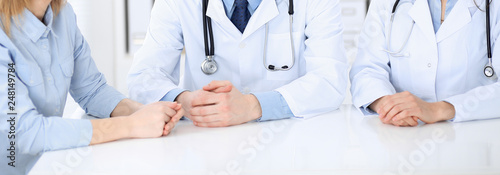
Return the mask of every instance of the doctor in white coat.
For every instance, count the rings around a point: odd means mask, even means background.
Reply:
[[[394,16],[394,21],[391,28],[391,13],[396,0],[373,0],[366,21],[360,40],[359,54],[350,73],[352,84],[353,103],[365,114],[378,114],[381,120],[385,123],[401,126],[416,126],[418,120],[428,123],[446,120],[458,122],[500,117],[500,84],[496,75],[488,78],[484,72],[485,68],[489,63],[487,47],[486,16],[486,0],[428,0],[400,1]],[[490,3],[490,9],[492,67],[498,74],[500,66],[500,45],[495,45],[500,33],[500,3],[495,0]]]
[[[344,99],[348,78],[347,64],[342,37],[343,28],[339,0],[294,0],[293,31],[290,31],[289,16],[289,0],[210,0],[205,15],[211,18],[215,50],[214,57],[219,69],[213,74],[207,75],[199,68],[206,57],[204,40],[202,0],[157,0],[154,5],[148,33],[144,45],[135,56],[134,62],[128,77],[128,85],[131,98],[143,103],[150,103],[158,101],[179,101],[186,111],[185,116],[191,119],[196,126],[207,127],[220,127],[240,124],[251,121],[263,121],[295,117],[310,117],[337,109]],[[292,68],[287,71],[270,71],[265,68],[274,65],[281,68],[283,64]],[[184,47],[186,52],[185,64],[181,63],[181,53]],[[265,46],[266,33],[268,34],[267,48]],[[270,29],[266,32],[266,23]],[[181,78],[181,70],[185,71]]]

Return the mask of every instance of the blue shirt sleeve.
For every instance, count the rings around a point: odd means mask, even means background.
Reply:
[[[268,92],[253,93],[254,96],[255,95],[259,102],[262,110],[262,117],[257,120],[258,122],[265,121],[273,120],[284,119],[290,118],[294,116],[286,101],[280,93],[276,91],[272,91]]]
[[[188,90],[184,89],[177,88],[175,89],[174,89],[168,92],[160,101],[165,101],[172,102],[183,92]]]
[[[368,107],[374,102],[370,102],[372,103],[366,104],[360,107],[360,111],[366,116],[367,115],[377,115],[379,114]]]
[[[71,77],[70,93],[77,103],[85,110],[87,114],[90,114],[100,118],[107,118],[118,104],[118,103],[126,97],[112,87],[108,85],[104,76],[97,68],[91,56],[90,47],[75,24],[75,26],[67,26],[73,28],[75,32],[74,65],[74,72],[72,78]]]
[[[9,100],[0,100],[0,121],[0,137],[3,139],[0,145],[0,149],[7,150],[9,145],[5,145],[4,143],[14,142],[18,154],[27,155],[35,155],[47,151],[71,148],[85,146],[89,145],[92,135],[92,126],[90,120],[82,120],[66,119],[54,116],[44,116],[38,112],[31,99],[26,85],[19,78],[19,72],[15,71],[15,76],[8,76],[8,71],[11,67],[9,64],[14,62],[10,57],[6,48],[0,47],[0,89],[0,98],[7,99],[10,95],[16,104],[8,104]],[[12,88],[9,84],[8,77],[12,78],[11,83],[15,90],[15,95],[9,94],[8,88]]]

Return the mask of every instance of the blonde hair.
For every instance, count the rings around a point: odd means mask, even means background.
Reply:
[[[6,34],[10,36],[11,18],[14,17],[14,22],[17,23],[19,19],[16,19],[18,15],[22,14],[24,10],[32,0],[0,0],[0,14],[1,18],[0,19],[2,23],[2,28]],[[57,15],[64,4],[65,4],[66,0],[52,0],[51,3],[51,7],[55,15],[56,14]]]

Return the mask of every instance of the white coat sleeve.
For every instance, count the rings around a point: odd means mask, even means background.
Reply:
[[[306,38],[304,56],[306,64],[306,71],[305,75],[284,86],[277,89],[283,96],[288,104],[294,115],[298,117],[311,117],[326,112],[338,109],[345,97],[347,87],[348,79],[347,71],[348,67],[342,38],[343,26],[341,19],[341,12],[340,5],[338,0],[318,0],[314,1],[309,1],[307,7],[307,19],[305,31]]]
[[[353,98],[353,104],[361,110],[365,115],[372,114],[367,107],[377,99],[384,96],[395,94],[396,90],[390,81],[390,64],[389,55],[382,49],[386,48],[385,22],[389,16],[390,11],[388,8],[386,0],[372,0],[359,40],[358,53],[357,57],[350,71],[351,91]]]
[[[457,122],[496,118],[500,118],[500,83],[497,78],[493,84],[477,87],[463,94],[453,96],[444,100],[452,104],[455,109],[455,117],[452,121]],[[492,42],[493,43],[492,48],[493,57],[492,58],[496,76],[498,77],[500,72],[500,44],[498,43],[500,38],[500,13],[498,9],[500,9],[500,3],[494,1],[491,3],[492,9],[491,18],[492,23],[491,24],[492,28],[491,32]]]
[[[183,46],[183,36],[180,21],[177,15],[179,13],[177,8],[175,8],[175,1],[160,0],[156,1],[152,10],[150,23],[147,35],[143,47],[136,53],[133,64],[129,73],[127,81],[129,93],[131,98],[144,104],[155,102],[160,100],[170,91],[178,87],[180,76],[180,59]]]

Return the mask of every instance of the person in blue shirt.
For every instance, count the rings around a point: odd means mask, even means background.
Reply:
[[[400,0],[393,17],[391,17],[396,0],[373,0],[365,22],[365,26],[359,40],[359,51],[350,73],[352,85],[353,103],[366,115],[378,115],[381,121],[385,123],[399,126],[417,126],[419,120],[428,124],[443,121],[449,121],[458,122],[498,118],[500,113],[500,83],[497,76],[500,66],[500,45],[495,44],[500,35],[500,1],[478,0]],[[487,30],[491,30],[490,35],[491,44],[487,42]],[[488,66],[494,68],[495,75],[488,71]],[[490,5],[490,14],[486,13],[487,4]],[[490,26],[486,25],[488,15],[490,19]],[[488,44],[492,49],[488,53]]]
[[[342,36],[343,27],[339,0],[316,0],[312,1],[294,0],[293,17],[289,15],[290,0],[157,0],[153,8],[148,32],[144,44],[135,55],[134,62],[128,76],[128,85],[131,98],[142,103],[149,103],[157,101],[176,101],[182,104],[188,118],[198,127],[221,127],[237,125],[252,121],[266,121],[293,118],[308,118],[338,109],[346,95],[348,66]],[[213,58],[218,65],[215,73],[200,69],[207,57],[205,46],[213,49]],[[213,31],[213,45],[204,44],[204,16],[210,19],[212,25],[205,26]],[[181,60],[181,53],[185,47],[185,60]],[[207,3],[205,12],[203,2]],[[207,34],[207,43],[211,39]]]
[[[182,107],[178,104],[170,102],[160,102],[146,105],[130,100],[108,85],[103,75],[98,70],[91,56],[89,46],[77,27],[75,15],[71,6],[62,0],[17,0],[13,1],[0,1],[0,12],[2,28],[0,32],[0,89],[0,135],[2,167],[7,166],[2,162],[7,159],[4,153],[13,145],[18,156],[23,155],[36,155],[43,152],[92,145],[127,138],[142,138],[157,137],[168,134],[183,114]],[[61,118],[68,92],[87,113],[102,119],[90,120]]]

